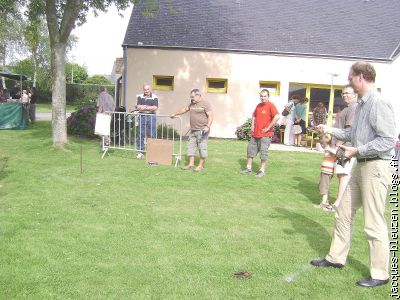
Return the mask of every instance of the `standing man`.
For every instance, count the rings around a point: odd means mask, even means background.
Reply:
[[[260,93],[260,99],[261,103],[258,104],[255,109],[252,116],[251,133],[251,137],[247,149],[247,167],[240,172],[243,174],[248,174],[252,172],[252,163],[255,156],[260,152],[260,156],[261,162],[260,169],[256,175],[257,177],[261,177],[265,176],[265,168],[268,157],[268,151],[272,138],[275,124],[279,121],[280,116],[274,104],[269,101],[269,92],[267,89],[263,89]]]
[[[158,99],[156,95],[152,93],[151,86],[148,84],[143,84],[143,94],[137,95],[137,102],[136,109],[139,113],[138,118],[137,148],[138,152],[137,157],[139,159],[143,157],[145,138],[150,135],[151,138],[155,138],[157,133],[156,115],[155,115],[158,108]]]
[[[30,91],[30,99],[29,112],[29,116],[32,123],[34,123],[36,120],[36,105],[38,97],[37,92],[37,91],[36,87],[32,87]]]
[[[193,89],[190,94],[191,103],[174,114],[169,116],[172,118],[190,111],[190,130],[189,139],[187,147],[187,155],[189,158],[189,162],[187,166],[182,167],[183,170],[192,170],[199,172],[203,170],[205,158],[208,156],[207,143],[211,125],[213,121],[214,116],[209,102],[203,99],[199,90],[200,89]],[[198,166],[194,169],[194,157],[197,148],[199,150],[200,156]]]
[[[385,216],[386,197],[391,179],[392,168],[390,166],[391,152],[394,146],[395,124],[394,112],[390,103],[384,99],[374,86],[376,74],[374,67],[369,62],[356,62],[351,66],[348,77],[349,84],[353,87],[360,97],[355,113],[352,126],[344,129],[331,128],[326,125],[321,125],[317,127],[324,132],[331,133],[337,138],[344,141],[350,141],[352,146],[341,146],[345,151],[345,157],[356,157],[357,161],[342,200],[335,217],[336,221],[329,254],[324,258],[310,261],[312,266],[342,268],[346,262],[350,247],[353,222],[357,208],[363,207],[364,217],[364,230],[366,234],[369,246],[370,258],[370,276],[357,282],[358,286],[371,288],[386,284],[389,280],[389,259],[390,255],[389,248],[388,231]]]
[[[14,86],[11,90],[10,94],[13,100],[14,99],[21,99],[21,86],[20,82],[16,82]]]
[[[108,93],[106,88],[103,86],[102,85],[99,89],[100,93],[97,100],[98,112],[101,113],[109,111],[109,112],[113,112],[115,109],[115,104],[112,96]]]
[[[98,113],[110,112],[114,112],[115,110],[115,105],[113,97],[108,93],[106,88],[102,85],[99,89],[100,94],[99,95],[97,101]],[[104,145],[109,147],[110,142],[110,138],[107,134],[107,136],[102,136],[103,148],[104,151]]]

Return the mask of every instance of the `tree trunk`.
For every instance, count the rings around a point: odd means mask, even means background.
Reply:
[[[52,79],[52,130],[53,144],[57,147],[63,148],[67,140],[66,112],[66,90],[65,67],[65,56],[66,44],[60,43],[56,43],[53,47],[51,55]]]
[[[32,86],[36,88],[37,74],[37,56],[36,52],[34,52],[33,57],[34,68],[33,81]]]
[[[1,50],[2,58],[1,57],[2,63],[2,71],[6,71],[5,67],[6,65],[6,48],[5,46],[1,46]],[[2,77],[2,85],[3,89],[6,89],[5,77]]]

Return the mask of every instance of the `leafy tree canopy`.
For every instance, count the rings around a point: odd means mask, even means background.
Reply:
[[[76,63],[73,63],[67,62],[65,66],[66,79],[67,83],[84,83],[87,78],[88,78],[88,74],[86,68]]]
[[[88,77],[85,81],[84,83],[86,84],[90,84],[107,85],[112,85],[113,83],[108,79],[104,76],[100,75],[93,75],[95,76]]]

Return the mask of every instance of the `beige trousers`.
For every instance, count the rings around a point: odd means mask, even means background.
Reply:
[[[335,216],[335,227],[330,250],[326,258],[329,262],[345,264],[347,259],[350,247],[352,235],[352,228],[355,215],[358,208],[363,207],[364,219],[364,230],[366,234],[369,246],[370,268],[371,278],[385,280],[389,278],[389,261],[390,257],[389,248],[388,230],[384,214],[385,214],[387,192],[391,181],[392,168],[389,160],[374,160],[366,162],[357,163],[353,169],[351,178],[345,192],[341,203]]]

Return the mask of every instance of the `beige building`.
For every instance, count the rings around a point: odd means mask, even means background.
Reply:
[[[215,117],[211,133],[212,137],[234,138],[236,128],[249,118],[259,100],[258,95],[261,88],[267,88],[271,94],[271,99],[280,111],[293,93],[310,99],[309,112],[320,102],[324,102],[329,114],[329,122],[333,118],[335,110],[343,107],[340,95],[342,86],[346,84],[349,67],[356,60],[367,60],[373,63],[377,71],[376,85],[389,99],[396,100],[397,80],[400,73],[400,64],[398,59],[400,36],[400,20],[376,23],[376,19],[395,14],[392,9],[400,9],[400,4],[394,1],[382,0],[388,5],[353,0],[340,2],[333,8],[323,1],[309,1],[302,6],[313,10],[318,9],[322,12],[334,9],[344,12],[339,19],[334,15],[323,18],[314,15],[315,22],[320,22],[319,29],[303,15],[304,20],[298,15],[296,26],[290,25],[284,17],[283,4],[278,2],[254,11],[259,1],[254,0],[201,2],[182,1],[172,1],[175,13],[162,6],[153,17],[143,16],[140,6],[134,8],[124,41],[124,64],[119,101],[130,111],[135,107],[137,94],[141,92],[143,83],[150,83],[159,98],[159,114],[169,114],[184,106],[189,104],[189,91],[196,87],[202,91],[204,98],[211,102]],[[350,32],[348,28],[358,14],[363,21],[361,32]],[[246,22],[248,16],[257,17],[270,16],[260,23]],[[393,102],[398,117],[400,114],[399,102]],[[350,13],[346,17],[347,8]]]

